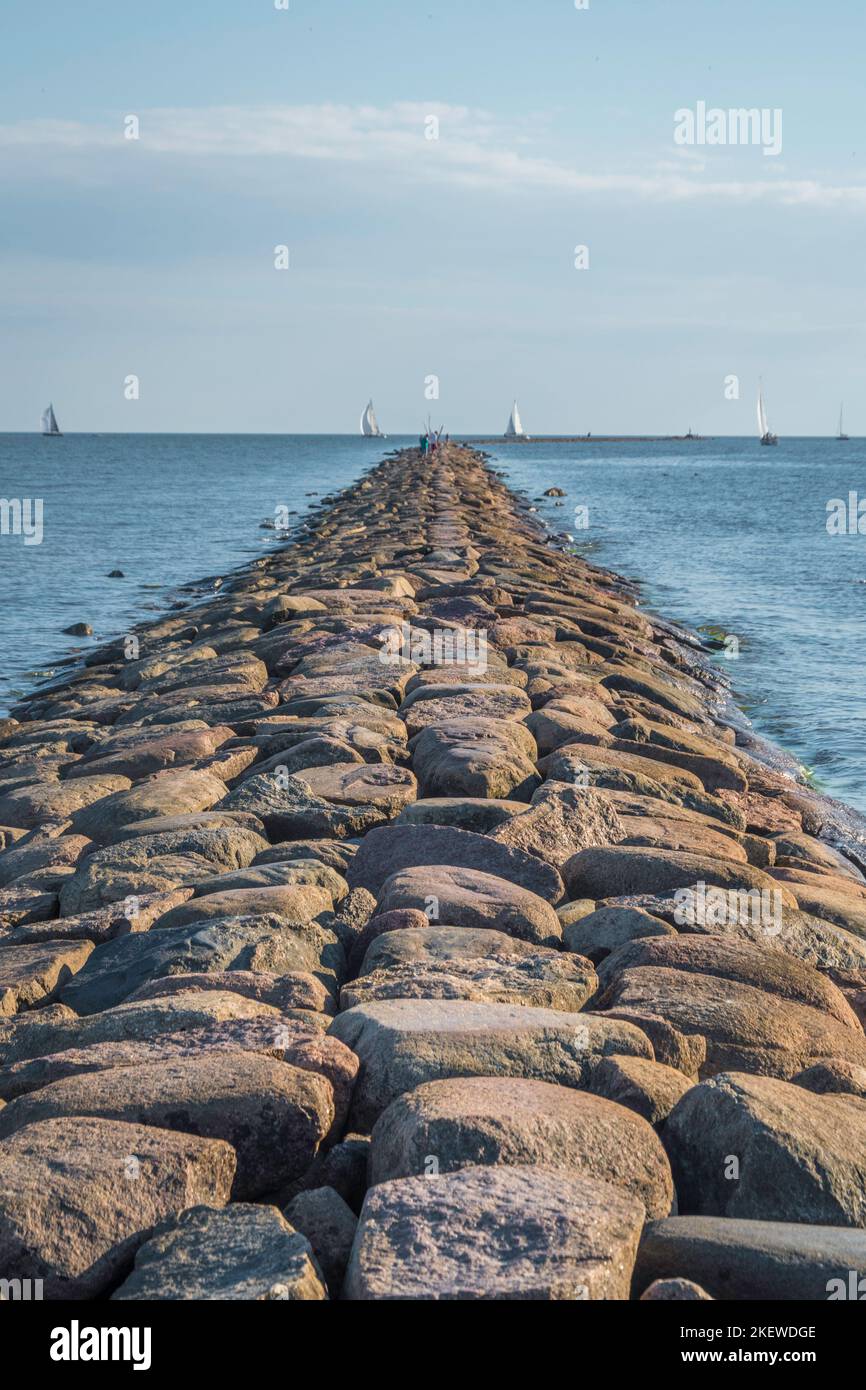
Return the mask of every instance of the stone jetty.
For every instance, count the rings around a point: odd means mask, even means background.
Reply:
[[[430,459],[401,450],[314,512],[293,538],[177,611],[93,652],[0,721],[0,1282],[11,1299],[36,1280],[44,1298],[137,1300],[776,1299],[820,1301],[866,1296],[866,879],[857,849],[834,844],[826,802],[767,763],[731,719],[726,687],[694,636],[640,608],[634,586],[568,552],[471,449],[449,444]]]

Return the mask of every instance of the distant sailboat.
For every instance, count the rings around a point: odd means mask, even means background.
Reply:
[[[370,399],[362,415],[360,423],[360,429],[363,436],[370,437],[385,437],[382,432],[378,424],[373,405],[372,399]]]
[[[767,417],[763,394],[762,385],[759,385],[758,401],[757,406],[758,426],[760,441],[761,445],[776,445],[778,442],[778,436],[771,431],[769,427]]]
[[[517,401],[515,399],[506,429],[505,433],[505,437],[509,438],[518,437],[527,437],[520,418]]]
[[[58,425],[53,409],[53,405],[49,403],[49,407],[43,411],[41,419],[42,433],[45,436],[61,436],[61,432]]]
[[[837,437],[837,440],[841,442],[848,441],[850,437],[844,432],[843,419],[843,403],[840,404],[839,425]]]

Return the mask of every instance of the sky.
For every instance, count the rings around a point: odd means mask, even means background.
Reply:
[[[151,0],[136,6],[112,0],[0,0],[0,431],[32,430],[50,398],[66,431],[353,432],[369,396],[387,433],[416,432],[429,412],[454,433],[502,433],[514,396],[529,433],[753,433],[758,379],[763,378],[772,428],[785,435],[833,433],[843,397],[849,433],[866,435],[866,287],[866,103],[862,100],[866,13],[860,0],[579,0],[414,0],[287,0]],[[758,109],[781,121],[781,152],[767,154],[760,143],[677,143],[678,114],[699,106]]]

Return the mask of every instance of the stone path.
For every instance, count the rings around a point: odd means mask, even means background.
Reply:
[[[721,720],[723,688],[690,635],[641,611],[628,584],[557,548],[475,452],[449,445],[432,462],[404,450],[317,511],[299,540],[229,577],[211,598],[105,647],[0,722],[0,1280],[40,1279],[49,1299],[809,1299],[847,1298],[866,1272],[866,882],[857,864],[820,836],[826,816],[819,797],[758,763]]]

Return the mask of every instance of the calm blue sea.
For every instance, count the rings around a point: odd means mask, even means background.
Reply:
[[[827,534],[827,501],[866,495],[866,441],[784,440],[772,450],[749,438],[687,442],[541,443],[484,446],[513,486],[526,492],[552,527],[572,533],[578,549],[595,561],[643,582],[646,604],[691,626],[710,625],[738,638],[736,660],[719,657],[755,727],[797,756],[822,788],[866,811],[866,536]],[[125,631],[138,616],[167,611],[182,584],[224,572],[274,546],[274,532],[261,527],[282,506],[300,517],[323,496],[351,483],[387,451],[409,441],[396,436],[386,442],[341,436],[69,435],[54,441],[31,435],[0,435],[0,498],[43,498],[43,543],[25,546],[23,536],[0,535],[0,710],[85,641],[62,636],[64,626],[88,621],[98,641]],[[553,485],[567,492],[560,507],[541,493]],[[108,579],[111,569],[122,569],[125,579]]]

